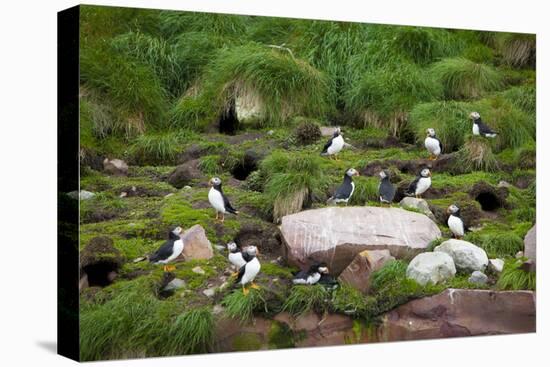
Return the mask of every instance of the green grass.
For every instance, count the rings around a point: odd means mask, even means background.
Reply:
[[[504,290],[536,290],[536,272],[529,272],[521,269],[523,262],[521,259],[512,258],[505,261],[505,264],[502,272],[497,282],[497,288]]]
[[[264,195],[268,206],[267,210],[272,213],[273,218],[276,222],[285,215],[295,213],[301,210],[315,200],[321,197],[323,191],[327,186],[327,181],[321,167],[322,158],[315,154],[290,154],[279,151],[275,151],[268,157],[262,161],[260,170],[266,179],[264,190]]]
[[[516,34],[508,33],[501,36],[502,40],[501,41],[500,49],[503,55],[504,61],[508,64],[515,67],[530,67],[534,68],[536,59],[536,36],[533,34]]]
[[[321,313],[328,309],[329,306],[328,302],[330,298],[329,292],[321,285],[315,285],[311,286],[307,285],[296,285],[292,287],[289,295],[286,299],[283,305],[283,311],[286,311],[295,316],[302,315],[309,312],[314,312]]]
[[[465,238],[466,240],[475,244],[485,250],[489,258],[503,258],[513,256],[519,251],[523,250],[523,239],[513,232],[496,232],[483,234],[483,232],[472,232],[467,234]]]
[[[210,307],[203,307],[190,310],[183,313],[176,318],[170,329],[170,339],[168,348],[176,354],[184,354],[205,353],[209,351],[214,335],[214,319]]]
[[[366,317],[369,309],[366,298],[361,292],[348,285],[342,285],[332,294],[331,305],[331,309],[336,312],[348,315],[352,315],[358,317]]]
[[[447,99],[465,99],[478,98],[483,96],[488,92],[499,89],[502,85],[501,77],[497,70],[488,65],[473,62],[464,58],[449,58],[437,62],[433,67],[431,71],[435,77],[443,86],[444,94]]]
[[[245,296],[239,286],[239,288],[233,291],[224,297],[221,303],[224,307],[225,314],[230,317],[238,320],[243,323],[250,321],[252,319],[255,312],[262,311],[267,312],[267,306],[263,289],[258,290],[251,288],[249,294]]]
[[[146,134],[136,137],[130,148],[129,153],[138,164],[145,165],[172,165],[176,163],[176,157],[182,150],[182,143],[185,139],[185,136],[180,132],[175,133],[171,132],[156,134]]]
[[[398,136],[406,125],[407,114],[414,105],[421,102],[428,102],[441,97],[441,89],[435,82],[431,74],[413,64],[404,63],[402,64],[385,66],[367,71],[352,87],[347,93],[347,108],[354,112],[363,125],[386,129],[387,133]]]

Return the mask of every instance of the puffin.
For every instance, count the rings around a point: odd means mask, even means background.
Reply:
[[[424,144],[430,155],[429,160],[433,160],[437,159],[440,154],[442,153],[443,149],[441,141],[436,137],[436,134],[434,129],[429,127],[426,131],[427,135],[426,140],[425,138]]]
[[[223,192],[222,187],[221,178],[215,177],[208,182],[211,187],[208,196],[209,201],[211,205],[216,211],[216,220],[220,220],[223,224],[225,212],[228,212],[237,215],[238,211],[234,209],[228,199]],[[221,218],[219,218],[220,212],[221,214]]]
[[[232,265],[233,265],[238,269],[239,269],[246,264],[246,262],[241,251],[237,245],[234,241],[232,241],[227,244],[227,248],[229,253],[228,255],[228,259]]]
[[[337,154],[342,150],[345,144],[341,130],[338,126],[334,132],[332,137],[325,145],[321,154],[323,156],[327,156],[337,158]]]
[[[359,176],[359,172],[352,167],[345,172],[343,181],[341,185],[337,188],[333,196],[328,199],[327,202],[329,204],[337,204],[343,201],[347,206],[348,200],[352,197],[355,187],[355,185],[352,179],[353,176]]]
[[[175,269],[175,267],[166,265],[168,263],[176,259],[182,252],[184,248],[184,243],[181,236],[183,229],[179,226],[169,232],[169,238],[164,244],[160,246],[158,250],[148,257],[150,262],[156,264],[164,264],[164,271],[170,271]]]
[[[324,263],[315,264],[311,265],[308,270],[303,270],[297,273],[292,280],[293,284],[300,285],[313,285],[319,282],[323,274],[328,274],[329,272],[327,264],[323,262]]]
[[[379,188],[378,186],[379,199],[381,203],[391,205],[395,196],[396,189],[390,181],[390,175],[388,171],[384,170],[379,172],[380,179]]]
[[[447,208],[447,213],[450,214],[447,223],[449,228],[453,234],[455,238],[460,239],[464,236],[464,224],[462,219],[460,216],[460,209],[457,205],[453,204]]]
[[[251,287],[255,289],[259,288],[253,281],[261,269],[261,265],[257,257],[258,250],[256,246],[248,246],[243,253],[243,257],[247,263],[239,269],[237,278],[235,283],[241,285],[245,296],[249,294],[249,289],[245,287],[248,283],[251,283]]]
[[[482,121],[479,113],[477,112],[471,112],[470,114],[470,118],[473,119],[473,124],[472,129],[473,135],[486,137],[489,138],[494,138],[498,135],[497,134],[493,129],[484,123]]]
[[[405,193],[408,197],[413,195],[417,198],[421,198],[420,197],[423,193],[430,188],[431,184],[431,173],[428,168],[424,168],[417,176],[414,181],[410,184]]]

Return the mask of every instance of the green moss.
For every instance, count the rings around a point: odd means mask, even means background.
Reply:
[[[333,293],[331,301],[331,308],[335,311],[343,314],[356,316],[357,317],[365,317],[368,310],[365,297],[362,293],[348,285],[342,285]]]
[[[261,349],[262,345],[263,345],[259,335],[255,333],[251,332],[243,332],[234,338],[232,345],[234,351],[252,351]]]
[[[294,333],[287,324],[280,322],[276,321],[272,321],[268,334],[268,341],[270,349],[276,349],[291,348],[295,347]]]
[[[263,273],[271,277],[275,277],[283,279],[292,279],[293,276],[292,269],[275,264],[269,263],[264,263],[266,264],[262,264],[262,268],[261,269],[262,273]]]
[[[465,238],[466,240],[474,243],[485,250],[489,258],[501,258],[515,255],[519,251],[523,249],[523,241],[521,237],[512,232],[505,232],[497,231],[499,232],[482,231],[480,232],[469,232]]]

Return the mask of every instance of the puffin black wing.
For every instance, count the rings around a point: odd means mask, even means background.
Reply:
[[[149,261],[151,262],[155,262],[159,261],[164,260],[171,256],[173,252],[173,249],[174,241],[170,240],[166,242],[160,247],[160,248],[149,257]]]
[[[395,195],[396,190],[394,186],[387,180],[383,180],[380,185],[379,190],[379,195],[382,201],[389,202],[390,204],[393,200]]]
[[[227,212],[234,214],[238,214],[238,211],[232,207],[231,202],[230,204],[229,200],[226,195],[223,192],[221,193],[224,201],[224,206]]]
[[[480,135],[495,134],[497,134],[494,130],[484,123],[483,123],[480,118],[477,123],[479,128],[479,131]]]
[[[443,153],[443,147],[441,141],[438,139],[437,139],[439,143],[440,150],[440,154]]]
[[[327,153],[328,148],[332,145],[332,142],[334,138],[333,136],[325,145],[322,151],[322,154]]]
[[[246,264],[239,269],[237,279],[235,280],[235,284],[239,283],[244,275],[246,270]]]
[[[336,190],[333,196],[333,199],[348,199],[352,193],[353,187],[351,184],[350,180],[345,180],[344,183],[339,186]]]
[[[413,195],[415,194],[417,185],[421,177],[422,176],[417,176],[414,181],[410,184],[405,192],[406,194]]]

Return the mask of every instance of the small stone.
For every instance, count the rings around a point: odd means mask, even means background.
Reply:
[[[205,271],[199,266],[197,266],[192,269],[192,270],[194,273],[204,275],[205,273]]]
[[[183,188],[183,190],[190,190],[193,188],[191,186],[187,185],[186,184]]]
[[[400,201],[399,205],[404,208],[407,209],[413,209],[419,211],[429,217],[430,219],[435,220],[435,216],[434,215],[430,209],[428,204],[426,200],[410,197],[405,197]]]
[[[231,283],[227,281],[225,281],[219,286],[219,290],[220,292],[223,291],[229,287]]]
[[[215,315],[217,315],[223,312],[224,310],[224,309],[221,305],[217,304],[213,307],[212,312]]]
[[[128,195],[127,192],[122,192],[119,196],[119,198],[123,198],[127,196]]]
[[[505,187],[503,188],[508,188],[512,187],[512,185],[506,181],[502,180],[498,183],[497,187],[500,188]]]
[[[216,292],[216,288],[214,287],[206,289],[201,292],[206,296],[210,298],[214,296]]]
[[[177,278],[175,278],[167,284],[164,288],[163,290],[166,291],[174,291],[178,289],[184,288],[186,285],[185,281],[181,279]]]
[[[522,251],[518,251],[515,256],[515,257],[519,259],[520,258],[524,257],[524,252]]]
[[[267,133],[267,135],[271,136],[272,135],[275,133],[274,130],[269,130]]]
[[[88,200],[94,197],[95,195],[95,193],[88,191],[84,190],[79,191],[73,191],[68,193],[67,195],[76,200],[80,199],[81,200]]]
[[[174,195],[174,193],[168,193],[168,194],[164,196],[164,198],[168,198]]]
[[[473,271],[471,275],[468,280],[470,283],[479,284],[486,284],[488,280],[488,278],[485,274],[480,271]]]
[[[499,273],[502,272],[504,264],[504,260],[500,259],[496,258],[498,259],[490,259],[489,262],[488,269],[493,272]]]
[[[425,285],[428,283],[436,284],[445,281],[454,277],[456,273],[455,265],[451,256],[444,252],[425,252],[417,255],[409,264],[406,271],[407,278],[415,280],[418,284]]]

